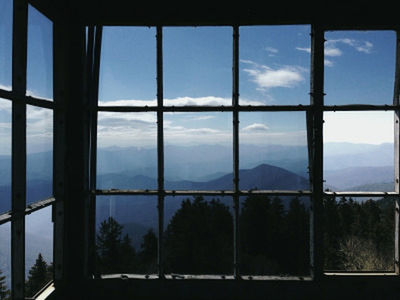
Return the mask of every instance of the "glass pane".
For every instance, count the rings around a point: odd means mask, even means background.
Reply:
[[[50,281],[53,280],[53,234],[52,211],[52,207],[49,206],[26,216],[25,222],[26,238],[25,236],[26,249],[25,258],[26,262],[25,269],[25,275],[26,279],[25,290],[27,296],[32,296],[36,293]]]
[[[11,134],[11,101],[2,99],[0,99],[0,163],[0,213],[2,213],[11,210],[11,141],[12,143]]]
[[[52,196],[53,154],[53,111],[49,109],[41,108],[27,105],[27,192],[27,204],[29,204]]]
[[[2,0],[0,3],[0,89],[11,90],[12,80],[12,33],[13,11],[13,0]]]
[[[97,170],[97,186],[102,189],[118,188],[121,189],[157,189],[157,130],[156,115],[154,112],[134,113],[125,113],[99,112],[98,117]]]
[[[304,112],[241,112],[239,116],[240,118],[240,127],[239,136],[240,146],[239,150],[240,158],[240,189],[299,190],[309,190],[308,162],[307,136],[306,127],[306,118]]]
[[[0,241],[1,239],[0,248],[0,293],[3,299],[9,299],[6,297],[10,296],[11,284],[11,221],[0,226]]]
[[[393,98],[393,89],[395,65],[395,53],[396,35],[394,31],[336,31],[332,32],[326,32],[325,37],[325,79],[325,104],[330,105],[353,104],[392,104]]]
[[[99,105],[128,106],[152,106],[157,105],[156,98],[157,91],[156,76],[156,33],[155,28],[141,27],[114,27],[103,27],[100,70],[99,93]]]
[[[232,208],[232,199],[229,197],[218,199],[214,197],[204,197],[166,197],[165,202],[165,223],[164,227],[165,231],[164,247],[165,255],[165,270],[166,274],[176,273],[181,274],[215,274],[228,275],[233,274],[233,217],[231,212]]]
[[[53,25],[51,21],[37,10],[33,6],[29,5],[28,10],[28,42],[27,46],[28,50],[27,55],[27,95],[34,96],[47,99],[52,101],[53,95],[53,39]]]
[[[101,274],[122,273],[153,274],[157,273],[158,214],[157,213],[157,196],[97,196],[96,205],[96,241],[97,253],[96,270]]]
[[[277,197],[257,196],[253,195],[242,199],[241,198],[240,225],[241,259],[241,272],[245,275],[272,275],[287,276],[294,275],[303,276],[309,274],[310,257],[309,254],[309,212],[310,202],[308,197],[295,198],[289,197]]]
[[[364,198],[342,198],[326,197],[323,202],[324,213],[323,218],[324,238],[324,245],[325,269],[335,271],[394,271],[394,214],[395,210],[394,199]]]
[[[206,113],[166,113],[164,116],[164,133],[165,185],[166,189],[205,190],[227,190],[232,189],[232,114],[223,112],[208,112]]]
[[[310,85],[309,81],[310,55],[310,25],[299,25],[297,26],[244,26],[240,27],[240,62],[239,66],[240,70],[240,97],[239,101],[240,105],[286,105],[309,104],[309,89]]]
[[[336,191],[394,191],[394,116],[393,112],[328,112],[324,113],[324,169],[325,189]]]
[[[163,30],[164,97],[165,98],[164,105],[172,106],[199,105],[231,105],[232,85],[232,29],[228,27],[168,27]]]

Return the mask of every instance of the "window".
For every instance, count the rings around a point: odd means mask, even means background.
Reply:
[[[1,6],[0,37],[2,41],[0,48],[0,87],[1,157],[0,212],[1,236],[0,251],[2,259],[0,264],[1,298],[11,295],[14,299],[34,296],[41,289],[53,279],[52,263],[53,259],[53,234],[52,205],[54,201],[52,188],[53,182],[53,115],[54,105],[52,101],[53,96],[52,75],[52,22],[27,2],[22,4],[15,1],[2,1]],[[16,6],[20,8],[13,11]]]
[[[308,85],[315,89],[323,74],[312,74],[309,68],[311,48],[309,36],[310,27],[305,26],[258,26],[254,27],[233,27],[233,51],[227,51],[228,27],[168,28],[157,27],[157,100],[157,106],[144,108],[138,103],[128,101],[117,119],[131,120],[124,125],[135,124],[143,112],[158,114],[146,119],[157,123],[157,133],[154,123],[152,133],[138,132],[130,138],[116,142],[120,147],[107,151],[126,154],[132,166],[145,158],[139,151],[154,155],[145,174],[135,174],[144,171],[142,167],[131,168],[136,177],[129,175],[129,171],[116,170],[97,176],[108,177],[119,176],[118,182],[125,182],[123,191],[116,183],[96,192],[103,197],[119,194],[121,198],[112,200],[113,206],[118,207],[118,202],[127,203],[122,197],[148,197],[154,194],[158,196],[158,223],[149,228],[158,234],[158,241],[172,238],[177,243],[182,239],[180,248],[190,247],[177,232],[183,232],[184,214],[201,207],[204,213],[220,205],[230,212],[226,220],[232,227],[219,239],[231,241],[231,268],[221,268],[225,271],[192,269],[175,266],[170,257],[169,242],[158,243],[158,275],[163,277],[170,273],[189,274],[221,274],[225,276],[285,275],[309,275],[309,244],[310,204],[310,195],[313,202],[321,201],[316,197],[332,198],[336,192],[347,190],[351,181],[329,169],[330,164],[337,169],[348,161],[358,164],[351,156],[351,151],[361,159],[370,147],[393,153],[393,125],[390,112],[380,111],[376,106],[372,112],[364,111],[363,106],[346,107],[347,112],[333,112],[343,107],[324,106],[321,97],[317,103],[314,90],[311,105],[307,105]],[[382,81],[395,76],[386,70],[393,70],[393,42],[385,43],[394,37],[387,32],[378,32],[360,37],[357,32],[347,32],[330,36],[325,44],[324,61],[327,85],[339,84],[332,72],[360,75],[339,60],[353,55],[362,61],[353,60],[356,69],[367,62],[361,55],[375,55],[385,58],[379,67],[382,71]],[[282,243],[276,249],[284,249],[293,236],[294,229],[289,227],[289,222],[303,222],[296,225],[303,230],[299,242],[305,254],[285,267],[273,253],[276,242]],[[386,197],[385,191],[392,192],[390,175],[386,178],[389,189],[379,186],[379,172],[374,171],[369,182],[354,174],[356,193],[363,191],[362,185],[368,183],[374,184],[365,189],[365,197],[370,192]],[[261,252],[270,253],[269,257],[251,249],[250,244],[261,241],[249,236],[245,227],[263,227],[259,220],[277,219],[277,223],[265,224],[267,239]],[[313,136],[315,130],[323,125],[317,118],[318,112],[315,107],[324,110],[324,159],[315,152],[323,137]],[[158,142],[145,150],[142,146],[129,149],[123,147],[139,138],[154,137]],[[316,191],[316,164],[323,162],[326,193]],[[389,174],[394,165],[386,155],[376,155],[376,164]],[[112,137],[124,131],[125,126],[116,127],[99,122],[98,130],[107,131]],[[335,87],[327,102],[340,98],[349,87]],[[346,181],[347,187],[330,188],[336,178]],[[233,73],[229,72],[226,59],[233,52]],[[99,106],[99,116],[113,113],[111,108]],[[260,205],[257,216],[247,217],[253,209],[252,205]],[[351,198],[359,211],[364,202]],[[195,254],[185,253],[181,259],[190,261]],[[227,99],[225,87],[232,87],[232,97]],[[363,137],[368,146],[353,144]],[[393,227],[388,226],[387,237],[395,235]],[[206,42],[213,36],[217,36],[218,44]],[[227,76],[233,77],[233,85],[225,83]],[[375,129],[375,136],[369,129],[366,135],[366,124]],[[208,81],[215,77],[212,81],[221,83],[215,87]],[[120,31],[109,26],[106,32]],[[371,85],[380,86],[379,82],[372,80]],[[381,98],[387,98],[387,92],[382,91]],[[98,164],[98,169],[104,171],[103,164]],[[326,211],[323,200],[321,214]],[[380,41],[380,48],[373,47]],[[392,60],[385,54],[392,53]],[[106,150],[98,148],[98,154]],[[273,233],[272,228],[281,228]],[[358,168],[367,167],[359,163]],[[210,65],[216,72],[210,72]],[[136,130],[143,126],[136,124]],[[294,257],[288,253],[284,257]],[[191,225],[196,226],[193,218]],[[157,165],[154,158],[157,153]]]
[[[105,36],[115,36],[124,31],[127,37],[118,43],[127,48],[133,47],[129,41],[140,37],[142,50],[119,59],[100,60],[100,74],[104,73],[125,61],[132,61],[153,47],[149,61],[155,63],[157,81],[153,91],[157,98],[147,102],[133,97],[138,86],[149,87],[152,80],[134,83],[126,94],[133,96],[111,108],[111,102],[98,106],[97,185],[97,200],[103,212],[96,223],[98,233],[100,221],[112,215],[126,233],[132,222],[151,231],[158,263],[147,271],[148,276],[189,278],[202,275],[245,278],[302,278],[316,274],[309,266],[318,264],[323,272],[394,272],[394,196],[394,137],[393,112],[397,107],[390,105],[390,84],[394,77],[394,34],[388,31],[361,32],[355,31],[329,32],[320,31],[310,39],[310,26],[236,26],[230,27],[157,27],[156,42],[141,36],[147,29],[105,27]],[[139,218],[122,217],[122,212],[135,211],[138,204],[142,214],[151,216],[152,223],[139,223]],[[368,266],[350,265],[351,260],[370,254],[369,260],[381,261]],[[137,236],[137,231],[130,234],[132,249],[139,250],[147,235]],[[207,244],[218,245],[213,253],[219,260],[207,267],[211,254]],[[99,90],[111,89],[112,81],[101,80]],[[103,40],[102,48],[112,49],[110,41]],[[319,231],[323,239],[317,240]],[[189,232],[191,239],[184,237]]]

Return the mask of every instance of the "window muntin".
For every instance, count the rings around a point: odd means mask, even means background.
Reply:
[[[377,105],[392,104],[393,94],[393,88],[395,65],[395,51],[396,35],[394,31],[379,31],[329,31],[325,33],[325,77],[324,81],[325,105],[362,104],[373,104]]]
[[[324,188],[333,191],[379,191],[390,192],[394,191],[394,117],[392,111],[374,111],[370,112],[360,111],[324,112]]]
[[[0,3],[0,88],[6,90],[11,90],[12,74],[12,31],[13,9],[13,0],[5,0]]]
[[[42,98],[49,100],[53,100],[53,26],[52,21],[47,18],[31,5],[28,5],[28,24],[27,59],[27,95]]]
[[[116,27],[103,27],[99,89],[99,106],[156,106],[156,50],[155,27]]]
[[[11,102],[8,100],[0,99],[0,141],[1,146],[0,153],[0,212],[1,213],[11,210]]]
[[[163,53],[164,105],[169,106],[202,105],[210,106],[231,105],[232,82],[231,78],[232,60],[231,38],[232,32],[230,27],[168,27],[163,29]]]
[[[297,25],[295,26],[240,26],[239,50],[240,83],[240,105],[286,105],[309,104],[309,96],[310,76],[309,72],[310,66],[310,25]]]

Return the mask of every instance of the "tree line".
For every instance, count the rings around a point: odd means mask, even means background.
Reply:
[[[294,198],[288,201],[289,205],[286,210],[281,199],[256,196],[249,196],[241,203],[240,212],[240,248],[242,273],[255,275],[260,274],[295,274],[300,275],[307,274],[309,263],[309,216],[308,209],[300,198]],[[185,199],[170,221],[164,233],[164,268],[166,273],[207,274],[233,274],[233,225],[234,221],[230,206],[218,199],[206,200],[201,196],[193,199]],[[111,217],[101,223],[97,236],[97,264],[99,273],[157,273],[157,236],[151,228],[144,237],[140,248],[137,252],[132,245],[128,235],[122,236],[123,227]]]
[[[239,266],[242,274],[255,275],[297,275],[301,276],[309,274],[310,258],[310,221],[309,208],[304,200],[296,197],[289,199],[274,198],[258,195],[251,195],[241,201],[239,221],[239,249],[240,259]],[[393,199],[358,201],[351,198],[325,198],[323,202],[323,237],[325,270],[363,271],[392,270],[394,262],[394,205]],[[206,200],[201,196],[193,199],[185,199],[170,221],[164,233],[164,273],[193,274],[233,274],[233,227],[234,219],[229,205],[218,199]],[[140,248],[136,250],[127,234],[122,236],[123,226],[110,217],[101,223],[97,236],[97,272],[102,273],[129,273],[148,274],[157,273],[157,246],[158,240],[155,232],[151,229],[144,235]]]
[[[251,195],[240,201],[239,228],[239,266],[241,274],[254,275],[297,275],[301,276],[309,274],[310,256],[310,222],[309,207],[304,199],[296,198],[288,199],[274,198],[258,195]],[[323,210],[322,221],[325,270],[362,271],[394,271],[394,199],[388,198],[378,200],[370,199],[362,202],[357,199],[328,197],[323,199]],[[230,205],[218,199],[206,200],[201,196],[193,199],[185,199],[170,221],[164,233],[164,269],[166,274],[233,274],[233,228],[234,220]],[[110,216],[100,224],[96,239],[96,270],[97,274],[120,273],[157,274],[157,259],[158,239],[156,233],[152,228],[143,236],[139,249],[135,249],[128,234],[123,235],[123,226]],[[47,264],[40,253],[30,271],[25,286],[27,296],[32,296],[52,279],[53,269],[52,264]],[[6,285],[5,277],[0,270],[0,300],[9,299],[10,292]]]

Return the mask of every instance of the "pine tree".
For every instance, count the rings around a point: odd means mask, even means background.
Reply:
[[[7,276],[2,275],[3,273],[0,269],[0,300],[3,300],[8,299],[9,294],[10,296],[10,292],[7,288],[6,281],[5,283],[6,277]]]
[[[139,258],[142,271],[145,273],[155,273],[157,270],[157,249],[158,241],[153,229],[149,229],[147,233],[143,236],[143,241],[141,245],[141,250],[139,254]]]
[[[166,271],[174,273],[207,274],[226,274],[232,272],[233,219],[228,207],[218,200],[205,201],[202,197],[196,197],[193,201],[185,200],[181,203],[181,207],[172,218],[169,224],[165,235],[166,265]]]
[[[40,253],[39,253],[35,263],[29,271],[29,274],[28,279],[25,285],[26,291],[27,296],[32,296],[40,290],[49,280],[48,270],[48,266],[47,264]]]
[[[99,233],[97,235],[97,241],[96,245],[97,249],[97,261],[98,271],[103,274],[112,273],[130,273],[135,271],[135,264],[136,266],[135,257],[136,255],[135,250],[131,245],[131,240],[128,235],[122,236],[122,232],[123,226],[119,224],[116,220],[110,217],[108,219],[103,221],[100,225]]]

